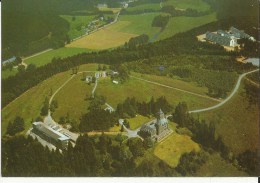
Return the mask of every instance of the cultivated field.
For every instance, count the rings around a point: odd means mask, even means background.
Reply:
[[[95,50],[99,50],[113,48],[123,45],[124,43],[129,41],[130,38],[138,36],[135,34],[125,33],[111,30],[106,28],[99,30],[96,32],[82,38],[75,41],[70,44],[66,45],[67,48],[85,48]]]
[[[204,0],[170,0],[165,2],[164,1],[163,6],[170,5],[174,6],[175,8],[182,9],[188,9],[186,8],[194,9],[200,11],[206,11],[210,9],[210,6],[206,3],[202,1]]]
[[[217,14],[213,13],[212,14],[204,16],[198,17],[173,17],[171,18],[166,26],[165,30],[159,35],[158,39],[160,39],[160,40],[168,38],[180,32],[185,32],[194,28],[197,27],[201,26],[214,21],[216,20],[216,15]]]
[[[63,47],[65,48],[61,48],[54,50],[52,50],[47,52],[25,60],[23,61],[27,64],[33,64],[37,66],[38,67],[44,65],[45,65],[51,62],[54,57],[58,57],[63,58],[85,52],[89,52],[90,50],[82,48],[67,48]]]
[[[164,161],[172,167],[176,167],[178,165],[179,161],[180,158],[182,154],[192,152],[190,151],[194,151],[196,152],[200,151],[200,148],[198,144],[191,140],[191,137],[190,137],[186,135],[180,135],[178,134],[174,131],[171,135],[156,145],[156,146],[154,150],[154,154],[159,158]],[[172,128],[174,129],[176,128],[175,125],[170,124],[175,127]]]
[[[242,82],[239,91],[232,99],[223,106],[215,110],[202,113],[200,113],[200,118],[204,119],[208,122],[215,122],[217,126],[217,135],[221,135],[224,142],[231,150],[233,153],[237,154],[241,153],[248,149],[254,149],[258,148],[259,136],[259,110],[258,105],[250,104],[245,96],[244,84]]]

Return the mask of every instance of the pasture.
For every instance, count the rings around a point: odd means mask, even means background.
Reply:
[[[85,52],[89,52],[90,50],[82,48],[69,48],[63,47],[58,49],[49,51],[39,55],[29,58],[23,61],[25,62],[25,63],[29,65],[29,64],[33,64],[37,66],[37,67],[45,65],[51,62],[54,57],[58,57],[63,58],[70,56],[71,56]]]
[[[191,152],[192,151],[198,152],[200,149],[199,145],[190,139],[192,138],[186,135],[180,135],[175,132],[175,127],[176,126],[171,124],[173,127],[174,132],[169,136],[159,143],[156,144],[154,151],[154,155],[165,162],[172,167],[176,167],[178,165],[180,158],[182,154]]]
[[[216,21],[216,14],[214,13],[208,15],[199,17],[172,17],[169,21],[164,30],[159,36],[158,39],[160,40],[168,38],[175,35],[176,34],[181,32],[185,32],[194,28],[197,27],[204,25],[211,22]]]
[[[94,50],[99,50],[113,48],[123,45],[124,43],[129,41],[130,38],[138,36],[135,34],[133,34],[115,31],[108,28],[104,28],[81,38],[65,46],[68,48],[84,48]]]

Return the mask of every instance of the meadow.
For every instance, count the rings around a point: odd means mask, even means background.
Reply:
[[[170,5],[174,6],[175,8],[182,9],[189,9],[187,8],[194,9],[200,11],[206,11],[210,9],[210,6],[206,3],[202,1],[204,0],[169,0],[165,2],[163,2],[163,6]]]
[[[153,119],[151,119],[148,117],[140,115],[137,115],[137,116],[133,118],[127,119],[129,123],[131,131],[132,130],[134,130],[142,126],[142,124],[144,124],[152,120]]]
[[[154,155],[165,162],[172,167],[176,167],[178,165],[180,158],[182,154],[191,152],[192,151],[198,152],[200,149],[199,144],[198,144],[191,140],[191,137],[184,135],[177,134],[175,131],[176,127],[176,124],[172,124],[172,122],[170,122],[170,124],[174,132],[169,136],[163,140],[159,143],[156,144],[154,151]]]
[[[7,69],[9,70],[1,70],[1,78],[3,79],[7,78],[11,76],[14,76],[17,72],[18,74],[18,70],[15,68],[14,68],[11,70]]]
[[[93,50],[99,50],[113,48],[123,45],[124,43],[129,41],[130,38],[138,36],[139,35],[127,33],[115,31],[105,28],[103,28],[87,36],[85,36],[65,46],[68,48],[85,48]]]
[[[164,30],[158,37],[159,40],[165,39],[175,35],[176,34],[181,32],[185,32],[194,28],[197,27],[204,25],[211,22],[216,21],[216,14],[214,13],[211,14],[199,17],[172,17],[169,21]]]
[[[128,7],[127,10],[127,12],[130,12],[144,10],[152,10],[157,11],[161,9],[160,4],[161,3],[146,3],[148,4],[143,4],[136,6],[132,7]]]
[[[28,90],[28,91],[24,93],[5,107],[2,109],[1,130],[3,136],[6,131],[7,126],[9,122],[9,121],[13,121],[16,116],[19,116],[23,118],[25,122],[25,128],[26,132],[31,126],[31,124],[34,120],[34,119],[40,116],[40,112],[44,102],[45,98],[46,97],[50,98],[51,90],[54,92],[57,89],[70,77],[71,77],[71,71],[66,71],[68,72],[63,72],[56,75],[42,82],[36,86]],[[93,71],[97,69],[97,64],[85,64],[87,65],[80,66],[80,71],[87,70],[93,70]],[[60,101],[58,101],[59,108],[58,109],[63,107],[63,103]],[[69,99],[67,99],[63,98],[62,102],[64,102]]]
[[[70,56],[71,56],[85,52],[89,52],[90,50],[82,48],[68,48],[65,47],[61,48],[49,51],[39,55],[29,58],[24,60],[25,63],[29,65],[29,64],[33,64],[37,66],[37,67],[45,65],[51,62],[54,57],[58,57],[63,58]]]
[[[223,106],[219,108],[214,110],[201,113],[199,115],[201,119],[205,119],[208,122],[214,122],[216,126],[216,131],[217,135],[221,136],[225,145],[227,145],[233,153],[237,154],[241,153],[247,150],[254,150],[258,148],[259,136],[259,109],[257,104],[250,104],[248,100],[245,95],[244,84],[243,82],[247,82],[244,79],[238,91],[232,99]]]
[[[62,18],[66,20],[69,24],[70,26],[68,34],[70,38],[70,39],[74,39],[85,34],[84,27],[85,27],[89,24],[88,23],[92,21],[95,16],[94,15],[84,16],[75,16],[65,15],[61,15]]]
[[[101,7],[97,9],[99,9],[99,11],[112,11],[114,14],[119,12],[121,9],[122,8],[111,8],[105,7]]]

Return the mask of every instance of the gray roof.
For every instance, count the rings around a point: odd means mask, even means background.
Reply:
[[[209,32],[207,32],[206,35],[206,39],[212,42],[222,45],[226,46],[230,46],[230,44],[231,38],[224,36],[218,35],[220,34],[216,34]]]
[[[70,139],[66,136],[55,130],[41,122],[34,122],[33,124],[34,128],[35,128],[44,134],[53,139],[57,140],[61,140],[61,141],[65,140],[69,140]]]
[[[158,115],[157,120],[157,124],[160,125],[164,125],[168,123],[168,120],[166,119],[164,114],[162,110],[160,109],[158,113],[156,114]]]
[[[152,133],[156,131],[156,128],[154,124],[153,125],[149,125],[146,124],[142,125],[142,126],[140,130],[140,131],[149,132],[147,133]]]
[[[218,30],[217,33],[218,34],[222,36],[229,37],[233,35],[231,34],[230,34],[227,32],[222,30]]]
[[[240,38],[250,38],[251,36],[247,34],[242,30],[240,30],[234,27],[232,27],[231,26],[230,31],[235,37]]]

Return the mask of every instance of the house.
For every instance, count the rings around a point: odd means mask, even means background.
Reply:
[[[57,130],[48,126],[42,122],[34,122],[32,132],[37,135],[44,140],[52,144],[58,148],[63,149],[67,149],[70,138],[61,133]]]
[[[101,77],[99,72],[98,72],[96,73],[95,74],[96,79],[97,78]]]
[[[158,113],[157,112],[156,122],[148,123],[143,125],[138,133],[139,135],[145,137],[143,136],[148,136],[152,138],[152,140],[156,141],[160,141],[161,140],[172,132],[168,125],[168,121],[165,116],[162,110],[160,109]]]
[[[116,71],[111,70],[109,73],[109,75],[114,76],[118,75],[119,73]]]
[[[6,65],[7,63],[11,63],[15,61],[16,59],[16,57],[14,56],[2,62],[3,65]]]
[[[106,71],[102,71],[104,72],[101,72],[101,77],[106,77],[107,76]]]
[[[206,35],[206,40],[207,40],[214,43],[224,46],[228,46],[233,47],[238,46],[237,41],[233,36],[227,36],[227,33],[223,34],[225,33],[217,33],[207,32]]]
[[[119,82],[115,80],[111,81],[115,84],[118,84]]]
[[[86,76],[86,82],[88,83],[92,82],[92,76]]]

